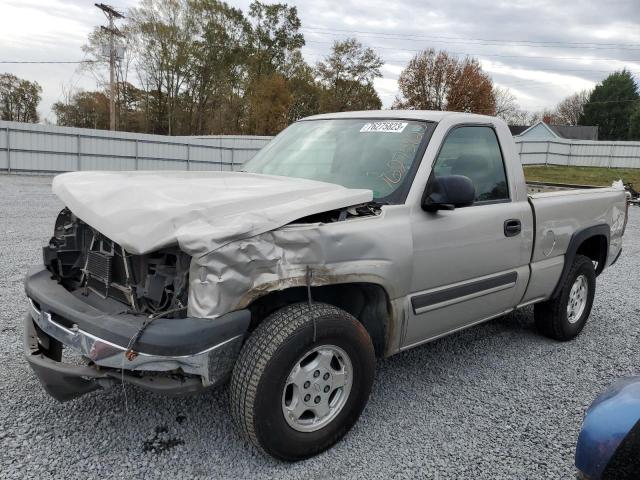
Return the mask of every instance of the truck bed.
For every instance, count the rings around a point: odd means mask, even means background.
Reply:
[[[624,190],[612,187],[596,188],[573,188],[566,186],[543,189],[536,185],[537,192],[528,194],[534,217],[534,242],[531,262],[532,276],[526,299],[531,300],[545,293],[545,285],[555,284],[564,264],[564,257],[572,237],[575,233],[585,229],[605,225],[610,226],[610,235],[608,239],[608,253],[605,265],[600,265],[599,270],[612,263],[620,252],[626,212],[626,194]]]
[[[602,187],[590,185],[571,184],[561,183],[555,183],[532,181],[527,181],[526,184],[528,193],[531,194],[544,193],[548,192],[563,191],[581,189],[589,189],[602,188]]]

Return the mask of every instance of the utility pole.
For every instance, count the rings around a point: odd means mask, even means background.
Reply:
[[[95,6],[102,10],[109,22],[109,27],[101,26],[101,28],[109,33],[109,58],[110,80],[110,85],[109,89],[110,95],[110,130],[114,131],[116,128],[116,119],[115,102],[116,94],[115,71],[116,57],[117,57],[114,38],[117,35],[122,36],[121,32],[115,27],[114,19],[124,19],[124,15],[108,5],[100,3],[96,3]]]

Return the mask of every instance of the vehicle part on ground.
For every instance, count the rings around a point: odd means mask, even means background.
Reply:
[[[236,424],[248,440],[262,451],[281,459],[291,461],[307,458],[330,447],[346,434],[358,418],[367,402],[374,376],[375,355],[369,334],[357,320],[342,310],[328,304],[303,302],[291,305],[275,312],[255,330],[243,348],[233,372],[230,391],[231,412]]]
[[[543,302],[537,303],[533,309],[537,329],[546,336],[558,340],[565,341],[576,337],[583,329],[589,316],[595,294],[596,280],[594,265],[591,259],[582,255],[577,254],[557,297]]]
[[[637,480],[640,476],[640,377],[631,377],[617,381],[595,399],[587,411],[578,440],[575,457],[575,463],[579,473],[579,478],[586,480]]]

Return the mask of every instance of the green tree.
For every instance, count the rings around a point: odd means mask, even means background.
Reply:
[[[144,104],[147,93],[128,82],[119,82],[117,85],[117,93],[118,91],[116,106],[117,124],[119,129],[132,132],[146,132],[147,122],[144,113]]]
[[[247,109],[244,130],[249,133],[275,133],[282,129],[287,123],[282,124],[282,108],[287,107],[283,115],[287,121],[290,117],[290,111],[295,104],[295,110],[306,110],[310,92],[300,48],[304,45],[304,37],[299,31],[301,24],[296,8],[281,3],[269,4],[254,0],[249,6],[249,20],[252,26],[249,38],[246,86],[244,94],[247,100]],[[266,125],[263,116],[270,119],[271,124]],[[274,101],[273,105],[267,104]]]
[[[640,141],[640,101],[636,107],[630,118],[630,122],[628,140]]]
[[[150,112],[153,123],[150,124],[150,130],[157,133],[175,134],[179,116],[179,101],[190,70],[190,57],[194,27],[193,11],[188,0],[141,0],[140,6],[130,10],[127,16],[129,31],[136,49],[137,64],[141,82],[152,93],[147,98],[146,108]]]
[[[40,119],[36,108],[41,100],[42,88],[37,82],[31,82],[27,80],[21,79],[14,75],[8,73],[0,74],[0,119],[5,120],[32,123],[37,123]]]
[[[116,130],[137,131],[137,119],[131,118],[132,113],[126,103],[130,103],[132,96],[138,91],[130,82],[129,75],[131,71],[135,57],[135,47],[132,42],[134,38],[130,33],[128,24],[119,28],[123,35],[113,36],[117,54],[115,65],[116,125]],[[80,70],[90,72],[100,85],[107,86],[109,81],[109,56],[105,54],[105,48],[109,45],[110,33],[98,26],[89,34],[87,43],[81,47],[88,60],[80,65]],[[109,97],[109,90],[104,92]],[[138,117],[137,111],[133,116]]]
[[[334,42],[331,54],[317,64],[316,69],[318,78],[323,88],[320,107],[320,111],[341,111],[375,109],[381,108],[382,103],[373,86],[374,79],[382,76],[380,69],[384,61],[377,55],[373,49],[365,47],[355,38],[350,38],[343,41]]]
[[[584,111],[580,118],[580,125],[597,125],[599,129],[599,139],[604,140],[628,140],[630,133],[630,119],[638,104],[639,99],[638,88],[631,74],[627,69],[612,73],[607,78],[597,85],[589,97],[588,102],[584,104]]]
[[[236,132],[242,128],[242,120],[244,109],[240,100],[244,93],[244,84],[246,80],[246,65],[248,61],[251,26],[241,11],[216,0],[192,0],[190,4],[193,14],[195,26],[189,61],[190,65],[184,98],[184,117],[183,125],[192,133],[202,134]]]
[[[56,117],[56,124],[62,126],[70,126],[83,128],[104,129],[109,129],[109,98],[105,93],[96,91],[87,92],[81,91],[74,94],[65,102],[57,102],[53,104],[52,109]]]
[[[354,39],[335,43],[333,52],[317,70],[305,62],[300,49],[305,44],[297,9],[284,3],[268,4],[253,0],[246,14],[221,0],[139,0],[137,7],[129,10],[119,28],[123,36],[116,41],[126,51],[117,64],[116,122],[119,129],[176,135],[209,134],[276,133],[289,123],[320,111],[380,108],[381,102],[373,86],[373,79],[380,76],[381,61],[371,49],[366,49]],[[59,124],[103,128],[102,106],[105,92],[80,92],[55,105]],[[90,60],[83,68],[90,69],[100,84],[105,85],[108,71],[103,51],[108,39],[98,28],[90,35],[84,50]],[[129,80],[135,73],[135,82]]]
[[[264,75],[269,75],[276,72],[281,74],[287,63],[288,56],[305,45],[304,37],[299,31],[301,24],[296,7],[290,7],[286,4],[268,4],[255,0],[249,6],[249,16],[253,25],[251,40],[252,73],[254,78]]]
[[[312,67],[305,62],[300,51],[296,50],[290,57],[285,67],[284,74],[288,84],[288,89],[291,93],[292,99],[288,115],[288,123],[291,123],[307,116],[313,115],[318,113],[320,108],[320,99],[322,90],[315,80],[315,73]]]
[[[259,80],[253,85],[255,86],[249,99],[250,105],[250,110],[253,116],[252,121],[253,129],[252,134],[261,135],[274,135],[278,133],[288,125],[288,116],[293,98],[288,88],[286,79],[280,74],[276,73],[272,75],[259,77]]]

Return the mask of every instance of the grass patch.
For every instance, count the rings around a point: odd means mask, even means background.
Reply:
[[[603,186],[610,186],[613,181],[621,179],[626,183],[632,183],[636,188],[640,187],[640,169],[609,168],[593,167],[545,166],[524,166],[524,173],[527,181],[536,181],[554,183],[562,183],[588,185]]]

